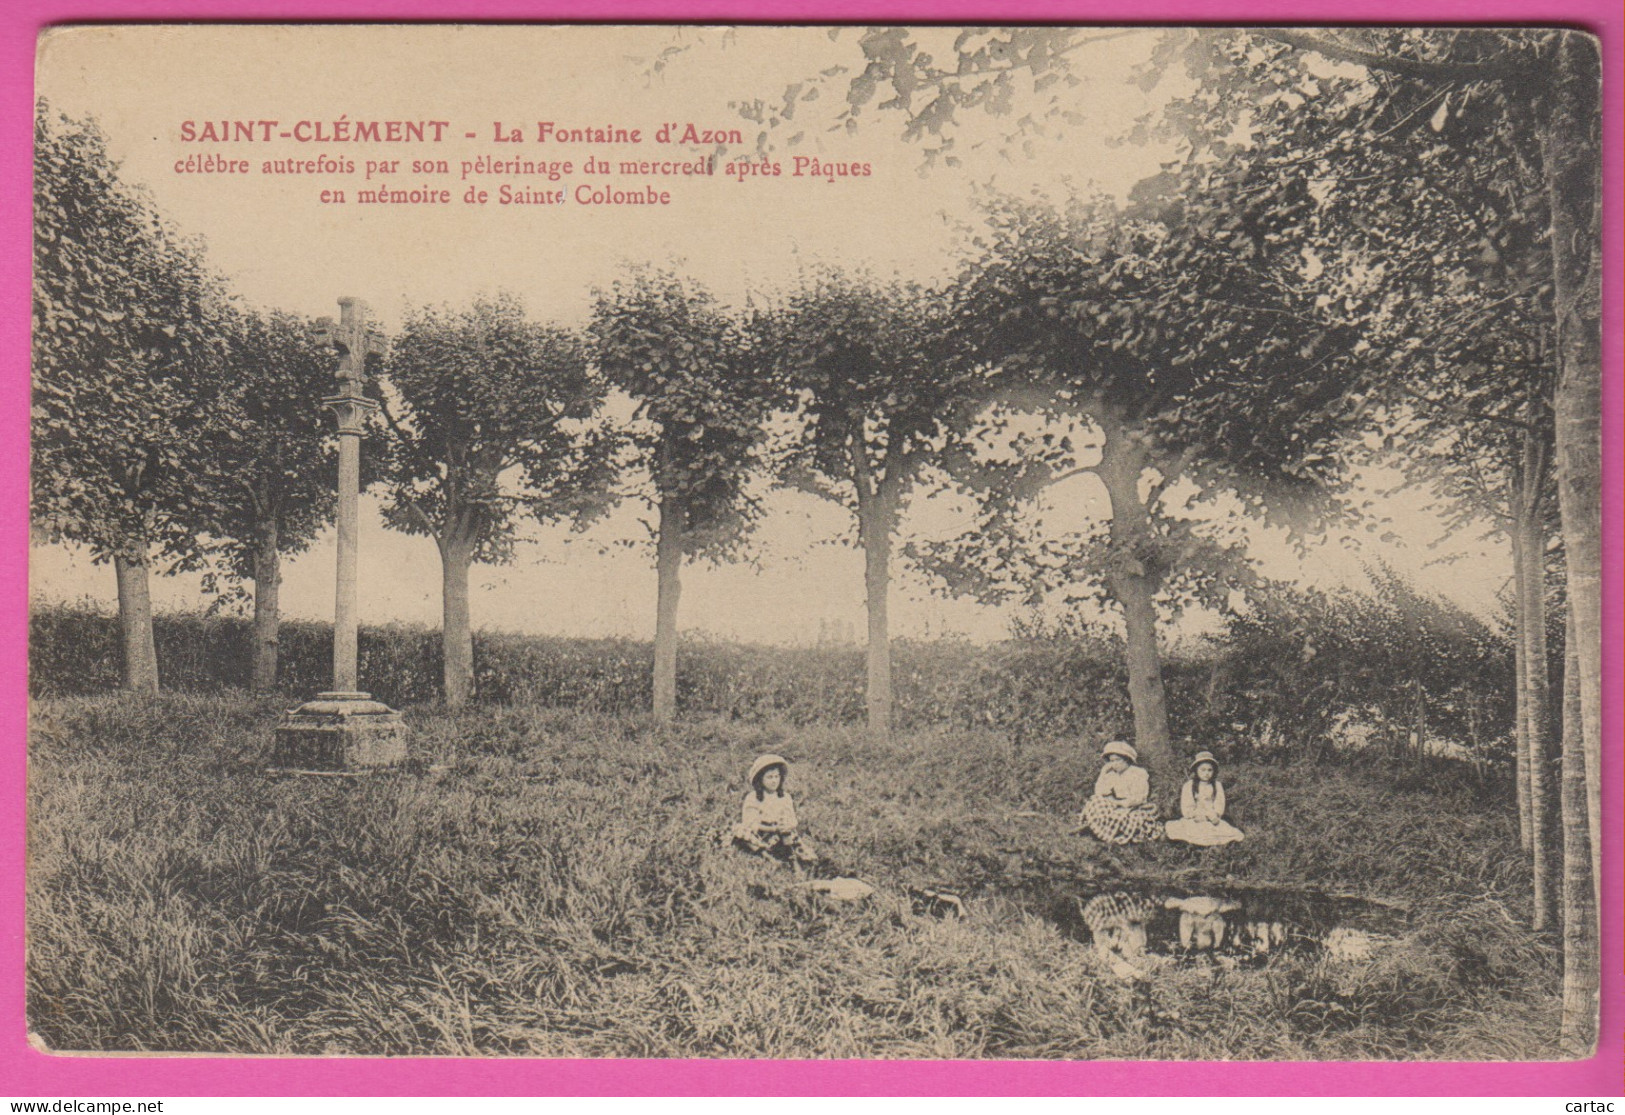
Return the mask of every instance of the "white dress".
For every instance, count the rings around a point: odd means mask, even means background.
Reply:
[[[754,789],[744,792],[741,820],[731,833],[732,839],[751,851],[793,855],[796,859],[809,861],[817,858],[809,842],[799,836],[796,812],[791,795],[786,792],[766,793],[759,800]]]
[[[1239,841],[1244,838],[1243,832],[1223,820],[1226,802],[1223,785],[1216,780],[1208,784],[1201,784],[1194,792],[1191,782],[1187,781],[1181,791],[1181,819],[1166,823],[1166,838],[1201,846],[1215,846]]]

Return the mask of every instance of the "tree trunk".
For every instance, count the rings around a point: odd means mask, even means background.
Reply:
[[[686,511],[680,500],[667,496],[661,500],[659,526],[656,544],[657,592],[657,618],[654,647],[653,687],[653,714],[656,721],[665,725],[674,719],[677,705],[677,673],[678,613],[681,590],[680,578],[686,529]]]
[[[1467,697],[1469,740],[1472,757],[1472,764],[1477,784],[1482,787],[1485,781],[1486,767],[1482,736],[1482,721],[1481,698],[1477,692],[1468,692]]]
[[[455,709],[463,706],[471,694],[474,676],[468,586],[473,549],[472,543],[456,535],[449,534],[441,538],[443,609],[442,637],[443,643],[443,682],[445,701],[448,708]]]
[[[1104,426],[1105,438],[1098,473],[1106,489],[1111,506],[1111,567],[1104,582],[1123,612],[1129,692],[1134,724],[1134,743],[1158,785],[1166,791],[1179,782],[1180,764],[1172,748],[1157,636],[1157,624],[1153,597],[1160,583],[1160,572],[1146,568],[1146,545],[1151,531],[1148,511],[1138,492],[1143,465],[1143,457],[1128,444],[1121,429]]]
[[[850,446],[854,486],[856,494],[859,540],[864,556],[867,623],[867,649],[866,710],[868,734],[873,742],[889,740],[893,702],[888,610],[889,598],[889,554],[904,469],[901,460],[889,460],[886,476],[877,479],[862,438],[854,438]]]
[[[872,740],[883,741],[889,737],[893,702],[888,610],[889,586],[890,516],[876,499],[866,512],[860,510],[860,535],[864,554],[867,621],[867,674],[866,697],[867,725]]]
[[[1529,763],[1530,747],[1527,701],[1526,617],[1525,610],[1528,560],[1525,553],[1523,532],[1518,528],[1516,515],[1522,485],[1515,474],[1511,485],[1509,505],[1514,520],[1510,532],[1514,571],[1513,601],[1515,689],[1515,797],[1518,816],[1520,845],[1525,854],[1533,854],[1534,840],[1529,789],[1530,777]]]
[[[1129,695],[1132,707],[1136,747],[1144,757],[1150,771],[1160,776],[1163,787],[1173,785],[1179,772],[1178,761],[1172,749],[1156,631],[1156,619],[1151,589],[1145,577],[1125,575],[1113,578],[1112,590],[1124,612]]]
[[[1551,213],[1551,245],[1558,344],[1558,379],[1553,399],[1556,425],[1557,476],[1567,572],[1567,595],[1572,623],[1584,768],[1586,772],[1587,828],[1594,882],[1600,878],[1601,618],[1600,492],[1601,488],[1600,225],[1600,105],[1598,41],[1581,31],[1559,31],[1551,88],[1551,109],[1540,139]]]
[[[1580,693],[1580,667],[1571,611],[1567,624],[1563,691],[1562,812],[1563,850],[1563,960],[1561,1048],[1567,1058],[1589,1058],[1594,1052],[1597,1038],[1600,984],[1598,907],[1588,800],[1593,779],[1586,760]]]
[[[261,524],[254,560],[254,600],[252,666],[250,689],[254,694],[266,694],[275,690],[278,678],[278,656],[280,613],[279,603],[280,571],[279,532],[275,520]]]
[[[124,688],[129,691],[156,694],[159,689],[159,683],[149,584],[149,567],[145,552],[133,554],[119,553],[114,560],[123,648]]]
[[[1420,768],[1425,762],[1428,715],[1428,703],[1426,690],[1419,680],[1412,679],[1412,705],[1411,709],[1412,725],[1410,730],[1411,756],[1413,766]]]
[[[1526,726],[1523,734],[1527,742],[1533,879],[1533,929],[1556,929],[1559,920],[1561,837],[1559,822],[1558,763],[1551,714],[1551,690],[1546,639],[1544,490],[1546,478],[1544,450],[1533,433],[1524,434],[1523,463],[1517,471],[1522,485],[1514,509],[1514,528],[1523,556],[1523,575],[1518,586],[1518,627],[1523,647],[1523,690],[1520,701]]]

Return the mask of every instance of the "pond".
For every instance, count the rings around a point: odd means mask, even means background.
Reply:
[[[987,879],[967,888],[916,888],[911,891],[915,913],[956,917],[979,905],[1006,904],[1051,922],[1070,938],[1093,947],[1106,960],[1125,964],[1138,976],[1148,958],[1190,961],[1208,957],[1228,967],[1258,965],[1282,954],[1312,954],[1353,962],[1366,961],[1407,927],[1410,913],[1398,904],[1304,888],[1231,885],[1130,878],[1089,879],[1028,876],[1022,879]]]
[[[999,908],[1044,918],[1070,938],[1093,948],[1121,976],[1140,979],[1156,963],[1212,960],[1226,967],[1259,966],[1282,954],[1319,956],[1358,964],[1369,960],[1408,927],[1409,911],[1399,904],[1301,887],[1251,886],[1126,877],[1094,878],[1049,874],[1016,878],[985,877],[968,886],[916,886],[903,888],[912,913],[940,918],[964,918],[979,906],[1002,918]],[[875,892],[873,886],[852,878],[837,877],[799,881],[796,886],[839,901],[861,901]]]
[[[1146,956],[1180,958],[1215,957],[1234,965],[1259,963],[1284,952],[1315,952],[1350,961],[1366,960],[1404,928],[1407,912],[1393,905],[1308,890],[1259,888],[1177,887],[1146,881],[1124,880],[1116,883],[1086,887],[1044,884],[1022,887],[1010,895],[1024,908],[1053,922],[1068,936],[1093,946],[1105,959],[1137,967]]]

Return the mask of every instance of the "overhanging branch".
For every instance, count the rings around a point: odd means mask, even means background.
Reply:
[[[1359,48],[1313,33],[1291,29],[1253,29],[1257,36],[1307,51],[1318,53],[1332,60],[1348,62],[1413,78],[1438,80],[1495,81],[1526,78],[1534,67],[1526,59],[1511,57],[1478,63],[1464,63],[1410,58]]]

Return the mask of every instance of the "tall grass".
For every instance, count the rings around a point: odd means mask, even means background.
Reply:
[[[1107,848],[1067,833],[1094,773],[1092,753],[1058,737],[1013,746],[1008,733],[952,725],[904,732],[877,748],[848,726],[706,717],[660,731],[641,717],[509,703],[452,713],[410,706],[415,755],[410,769],[360,778],[278,777],[263,767],[276,700],[175,693],[152,703],[112,695],[38,700],[33,711],[29,791],[29,1024],[55,1050],[570,1056],[1153,1058],[1435,1058],[1555,1056],[1558,978],[1552,945],[1521,928],[1529,890],[1508,808],[1470,785],[1420,772],[1401,783],[1378,766],[1239,763],[1226,767],[1233,814],[1249,839],[1227,849]],[[1144,983],[1126,984],[1023,897],[1037,881],[1126,875],[1229,885],[1304,885],[1395,901],[1414,911],[1406,931],[1366,966],[1286,953],[1257,968],[1166,964]],[[791,784],[805,828],[834,866],[879,888],[868,903],[837,905],[797,887],[792,873],[723,849],[717,836],[735,819],[743,772],[754,753],[772,748],[794,759]],[[959,922],[916,914],[908,892],[932,884],[970,893],[970,916]]]

